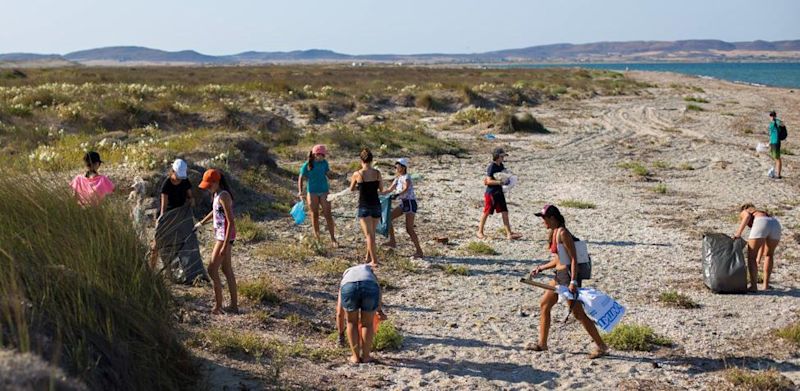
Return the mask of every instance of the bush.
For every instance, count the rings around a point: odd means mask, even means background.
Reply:
[[[454,120],[458,123],[471,125],[475,125],[480,123],[484,123],[493,122],[495,118],[495,114],[494,111],[483,108],[469,108],[457,112],[454,116]]]
[[[679,293],[675,291],[664,291],[659,296],[659,301],[663,303],[668,306],[683,308],[688,309],[698,308],[701,306],[686,295]]]
[[[466,248],[468,252],[474,255],[498,255],[499,253],[489,245],[483,242],[472,241],[468,244]]]
[[[194,341],[194,345],[204,346],[208,348],[213,352],[227,354],[244,354],[254,357],[258,359],[265,355],[271,354],[274,349],[274,345],[255,333],[246,331],[217,328],[212,328],[200,334],[200,341]]]
[[[498,128],[505,133],[513,133],[517,132],[528,133],[536,133],[543,134],[550,133],[544,126],[529,113],[513,114],[506,112],[498,117]]]
[[[703,103],[709,103],[709,101],[705,99],[696,97],[683,97],[684,101],[690,102]]]
[[[608,345],[615,349],[625,351],[649,351],[658,346],[671,346],[673,342],[664,337],[655,334],[651,327],[635,324],[624,324],[616,326],[612,332],[604,335],[603,338]]]
[[[246,214],[236,219],[235,223],[237,238],[245,242],[257,242],[265,239],[265,232],[257,223],[252,220],[249,214]]]
[[[736,389],[752,391],[784,391],[796,390],[794,383],[774,369],[765,371],[754,371],[737,368],[732,368],[725,371],[724,378],[733,385]]]
[[[373,341],[373,350],[378,351],[398,350],[402,345],[403,337],[391,321],[383,321],[379,326]]]
[[[0,248],[0,326],[4,345],[25,352],[38,352],[48,360],[60,363],[69,374],[78,377],[92,389],[138,390],[143,389],[192,389],[197,373],[189,355],[176,338],[171,295],[162,278],[151,271],[145,264],[146,247],[138,238],[125,206],[112,197],[97,207],[80,207],[62,184],[28,176],[23,179],[6,174],[0,181],[0,233],[5,238]]]
[[[590,202],[573,199],[563,200],[558,202],[558,205],[564,207],[568,208],[587,209],[595,209],[596,205]]]
[[[423,94],[415,99],[415,105],[420,108],[430,111],[447,111],[447,104],[442,100],[430,94]]]
[[[442,270],[445,274],[449,275],[470,276],[470,271],[467,267],[463,266],[455,266],[448,264],[443,265],[434,265],[435,268]]]
[[[635,175],[644,177],[650,175],[649,170],[645,166],[638,162],[626,162],[618,164],[618,167],[628,169],[630,169]]]
[[[794,343],[795,345],[800,346],[800,322],[794,322],[796,323],[787,326],[783,328],[779,329],[775,332],[778,337],[783,338],[790,342]]]
[[[277,304],[281,302],[280,296],[274,280],[267,276],[263,276],[258,279],[253,281],[240,281],[237,286],[239,294],[254,302],[259,303]]]

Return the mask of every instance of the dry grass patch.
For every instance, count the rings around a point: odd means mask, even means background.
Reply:
[[[467,252],[473,255],[498,255],[499,253],[495,249],[484,242],[472,241],[466,247]]]
[[[659,301],[664,304],[668,306],[689,309],[699,308],[701,306],[689,297],[676,291],[672,290],[663,292],[659,295]]]
[[[558,202],[558,205],[564,207],[568,208],[585,209],[596,209],[596,204],[586,201],[579,200],[575,199],[568,199],[564,200]]]
[[[394,324],[390,321],[383,321],[379,326],[373,342],[373,350],[380,351],[399,350],[402,345],[403,337]]]
[[[249,214],[244,215],[235,219],[237,238],[245,242],[251,243],[261,241],[265,239],[266,235],[263,229],[253,220]]]
[[[470,276],[470,270],[466,267],[462,265],[456,266],[448,264],[437,264],[432,266],[442,271],[446,274],[449,275]]]
[[[620,168],[629,169],[632,173],[638,176],[645,177],[650,175],[650,171],[643,164],[633,161],[635,162],[623,162],[616,165]]]
[[[340,259],[322,259],[318,260],[311,264],[310,268],[314,271],[320,274],[331,277],[340,276],[344,273],[345,270],[351,266],[350,262]]]
[[[724,372],[724,378],[737,390],[760,391],[789,391],[796,390],[794,383],[786,377],[774,369],[763,371],[758,371],[736,368],[730,368]]]
[[[654,192],[658,194],[666,194],[668,190],[667,185],[664,183],[659,183],[653,187],[652,190]]]
[[[256,303],[279,304],[282,300],[280,294],[280,289],[274,278],[265,275],[255,280],[246,280],[238,283],[237,288],[239,294]]]
[[[618,350],[627,351],[649,351],[659,346],[672,346],[672,341],[665,337],[657,335],[649,326],[634,324],[622,324],[615,327],[613,331],[604,335],[603,340],[611,347]]]
[[[783,328],[776,330],[775,333],[778,337],[785,339],[790,342],[800,347],[800,322],[796,322]]]
[[[254,253],[255,257],[264,260],[269,260],[278,259],[293,262],[303,262],[311,259],[314,257],[314,253],[310,250],[302,245],[273,242],[269,242],[260,245],[254,249]]]

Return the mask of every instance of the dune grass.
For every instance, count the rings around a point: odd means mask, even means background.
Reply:
[[[703,98],[686,96],[688,97],[684,97],[683,100],[687,102],[704,103],[709,103],[709,101]]]
[[[466,246],[466,250],[471,254],[476,255],[497,255],[499,254],[494,248],[483,242],[473,241]]]
[[[666,184],[664,183],[657,183],[651,190],[654,192],[658,194],[666,194],[668,190],[668,188]]]
[[[263,229],[253,220],[249,214],[245,214],[240,217],[236,218],[235,224],[236,230],[237,238],[245,242],[257,242],[265,239],[266,235]]]
[[[237,287],[239,294],[256,303],[278,304],[282,301],[279,290],[276,285],[275,279],[266,275],[254,280],[247,280],[238,282]]]
[[[735,389],[753,391],[787,391],[796,390],[794,383],[776,370],[772,369],[764,371],[756,371],[738,368],[729,368],[724,373],[724,377]]]
[[[19,351],[40,353],[47,361],[60,363],[68,374],[78,377],[93,389],[137,390],[142,389],[192,389],[197,372],[187,352],[178,341],[173,322],[173,301],[162,277],[155,274],[145,265],[146,246],[140,242],[124,206],[115,199],[107,199],[103,205],[85,208],[78,205],[62,184],[29,175],[19,177],[8,174],[0,178],[0,233],[5,238],[0,245],[0,327],[3,331],[2,345]]]
[[[669,290],[661,293],[658,298],[660,302],[668,306],[689,309],[699,308],[701,306],[689,297],[683,294],[673,290]]]
[[[613,331],[603,336],[604,341],[611,347],[618,350],[627,351],[649,351],[658,346],[672,346],[672,341],[667,338],[658,335],[648,326],[636,324],[622,324],[615,327]]]
[[[558,202],[559,206],[567,208],[586,209],[596,209],[596,204],[586,201],[579,200],[575,199],[565,199],[567,200],[562,200]]]
[[[701,112],[706,110],[702,107],[698,105],[693,104],[689,104],[687,105],[686,106],[686,110],[688,111],[692,111]]]
[[[785,327],[779,329],[774,332],[779,337],[784,339],[800,347],[800,322],[796,322]]]
[[[618,164],[618,167],[631,170],[632,173],[638,176],[645,177],[650,175],[650,171],[642,164],[638,162],[623,162]]]
[[[456,266],[450,264],[446,264],[442,265],[438,264],[433,266],[436,268],[442,270],[445,274],[449,275],[468,276],[470,275],[470,270],[466,267],[462,265]]]

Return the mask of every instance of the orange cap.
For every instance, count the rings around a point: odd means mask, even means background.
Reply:
[[[208,189],[212,183],[219,183],[221,179],[221,174],[218,170],[214,169],[209,169],[204,172],[202,181],[199,185],[199,188],[204,189]]]

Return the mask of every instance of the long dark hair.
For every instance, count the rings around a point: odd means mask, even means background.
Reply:
[[[220,179],[219,184],[220,190],[228,192],[232,201],[234,198],[234,196],[232,192],[231,188],[226,180],[225,175],[221,170],[220,173]]]
[[[98,172],[93,167],[95,163],[99,163],[101,161],[100,157],[98,153],[94,151],[90,151],[85,153],[83,159],[86,166],[87,170],[84,176],[88,178],[94,175],[98,175]]]
[[[313,150],[312,149],[309,153],[307,163],[307,168],[309,171],[313,169],[315,157]]]

